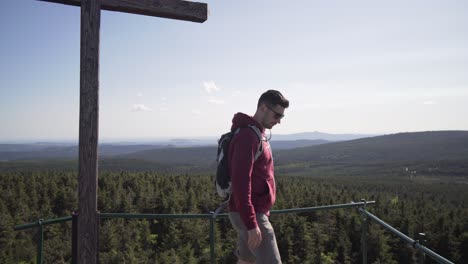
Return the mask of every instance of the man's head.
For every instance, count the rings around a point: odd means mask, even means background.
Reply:
[[[284,110],[289,107],[289,102],[279,91],[273,90],[269,90],[262,94],[258,101],[257,110],[254,117],[264,128],[271,129],[275,125],[281,122],[281,120],[284,116]]]

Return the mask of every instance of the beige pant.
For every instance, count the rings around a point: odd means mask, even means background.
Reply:
[[[247,244],[248,238],[247,229],[240,217],[239,213],[235,212],[230,212],[229,217],[233,226],[238,234],[236,255],[240,259],[249,262],[254,262],[258,264],[277,264],[281,263],[281,260],[275,236],[274,230],[267,216],[262,213],[257,213],[256,217],[258,225],[262,234],[262,241],[259,247],[251,251]]]

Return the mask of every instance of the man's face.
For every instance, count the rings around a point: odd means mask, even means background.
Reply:
[[[284,114],[285,108],[279,105],[272,106],[267,104],[263,104],[265,116],[264,114],[263,122],[262,126],[265,128],[270,129],[277,124],[281,124],[281,120],[284,116]]]

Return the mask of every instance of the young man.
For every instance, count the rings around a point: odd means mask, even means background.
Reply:
[[[269,143],[265,138],[265,129],[270,129],[281,122],[285,109],[289,106],[289,102],[280,92],[273,90],[268,90],[260,96],[254,117],[241,113],[235,114],[232,123],[231,132],[242,127],[232,140],[229,149],[229,167],[232,185],[232,192],[229,204],[229,217],[238,235],[236,254],[238,258],[238,263],[266,263],[271,264],[282,263],[277,245],[274,231],[269,221],[269,212],[275,201],[276,191],[273,160],[271,149]],[[254,130],[247,126],[256,126],[263,135],[261,141]],[[263,144],[263,153],[255,160],[255,155],[259,149],[259,144]]]

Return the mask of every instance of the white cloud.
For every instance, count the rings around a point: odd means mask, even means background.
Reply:
[[[435,105],[438,103],[431,100],[427,100],[429,101],[426,101],[422,104],[427,105]]]
[[[225,104],[225,101],[224,100],[213,97],[209,97],[208,102],[214,104]]]
[[[201,113],[201,111],[197,109],[192,109],[192,113],[196,115],[200,115]]]
[[[133,112],[150,111],[154,111],[152,109],[142,104],[136,104],[134,105],[129,109]]]
[[[138,94],[137,92],[137,97],[143,97],[143,95],[140,91]]]
[[[214,91],[219,91],[220,89],[221,88],[217,87],[215,83],[213,82],[215,81],[207,81],[203,82],[203,84],[204,87],[206,92],[210,93]]]

